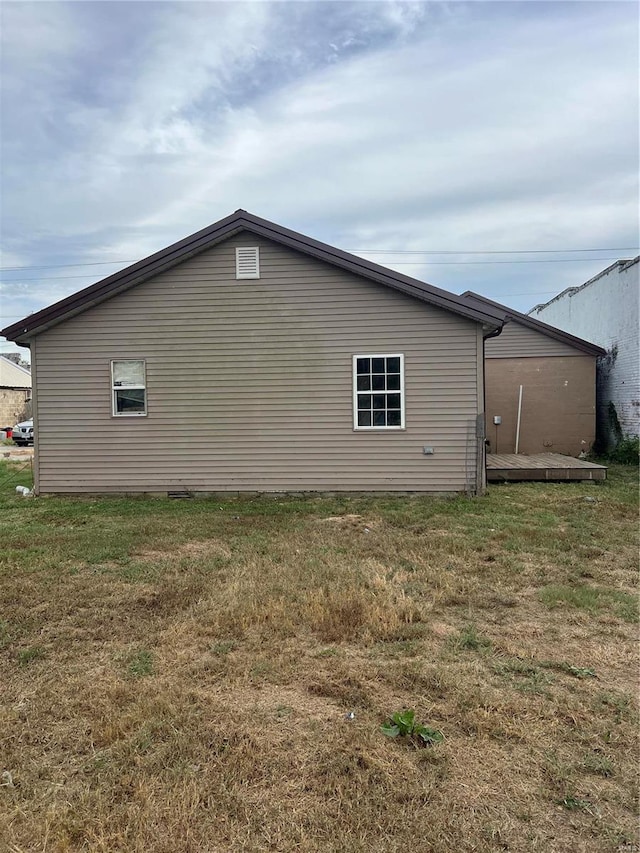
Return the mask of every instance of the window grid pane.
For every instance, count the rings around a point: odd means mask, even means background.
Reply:
[[[357,427],[381,428],[392,427],[402,427],[402,393],[401,386],[402,358],[398,356],[364,356],[355,358],[355,388],[357,419]]]
[[[400,390],[400,374],[391,374],[387,376],[387,390]]]

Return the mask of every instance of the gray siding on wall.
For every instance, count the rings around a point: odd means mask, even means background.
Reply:
[[[475,417],[478,410],[477,324],[250,235],[239,235],[161,275],[37,336],[37,407],[39,492],[80,492],[192,490],[376,490],[459,491],[475,484]],[[353,432],[352,354],[399,352],[405,354],[406,430],[399,432]],[[140,418],[111,417],[110,360],[114,358],[146,358],[148,415]],[[236,245],[260,245],[260,280],[235,280]],[[434,456],[423,455],[424,444],[434,446]]]
[[[505,325],[500,335],[487,340],[485,352],[487,358],[511,358],[553,356],[581,356],[582,352],[571,346],[525,326],[515,321],[509,321]]]

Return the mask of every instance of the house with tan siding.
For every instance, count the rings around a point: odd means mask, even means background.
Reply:
[[[34,382],[36,493],[132,493],[333,491],[370,492],[482,492],[485,483],[483,353],[485,336],[499,332],[503,321],[493,308],[476,304],[240,210],[222,220],[93,285],[2,330],[3,336],[30,349]]]
[[[29,370],[3,356],[0,356],[0,430],[4,427],[12,427],[16,422],[28,416],[28,407],[32,392],[32,383],[31,374]]]
[[[488,452],[504,454],[517,452],[525,454],[558,453],[576,457],[591,450],[596,434],[596,362],[605,352],[601,347],[472,292],[468,291],[462,295],[478,307],[482,305],[499,313],[505,322],[500,335],[487,339],[485,347],[485,390]],[[520,409],[520,428],[517,437],[518,409]]]

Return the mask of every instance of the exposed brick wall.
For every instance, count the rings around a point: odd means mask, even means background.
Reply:
[[[30,416],[29,412],[31,403],[27,404],[25,398],[25,390],[18,389],[0,388],[0,428],[9,426],[11,427],[18,422]]]

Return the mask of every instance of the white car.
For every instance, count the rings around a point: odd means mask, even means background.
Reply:
[[[33,419],[29,419],[14,426],[12,432],[12,438],[15,444],[20,445],[24,445],[33,444],[34,440],[34,430]]]

